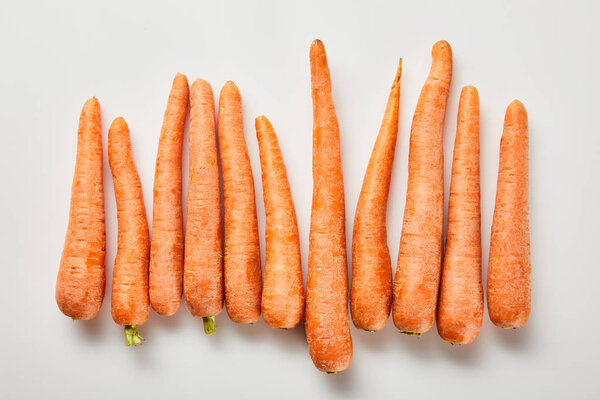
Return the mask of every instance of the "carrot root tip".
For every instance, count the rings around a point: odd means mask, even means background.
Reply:
[[[136,325],[126,325],[124,326],[125,336],[125,340],[126,346],[134,346],[141,345],[145,339],[138,333]]]
[[[203,317],[202,316],[203,320],[204,331],[206,335],[210,335],[216,333],[217,329],[217,326],[215,316],[209,316],[207,317]]]
[[[420,337],[421,335],[421,333],[413,332],[401,331],[401,333],[402,333],[409,336],[413,336]]]

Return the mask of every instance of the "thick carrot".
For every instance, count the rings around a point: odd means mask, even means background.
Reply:
[[[400,59],[395,79],[390,93],[381,127],[368,165],[356,210],[353,233],[352,252],[351,312],[354,324],[357,328],[372,331],[383,329],[389,317],[392,301],[392,273],[390,256],[387,242],[386,215],[387,203],[397,136],[400,92],[400,81],[402,70],[402,60]]]
[[[477,89],[472,86],[466,86],[461,93],[457,121],[457,131],[455,141],[449,202],[447,234],[439,294],[437,317],[437,329],[443,339],[452,343],[466,344],[472,342],[478,334],[482,323],[483,309],[483,293],[481,275],[481,238],[479,144],[479,99]]]
[[[108,157],[113,178],[115,195],[117,206],[118,230],[118,247],[113,272],[111,303],[111,311],[114,321],[118,324],[125,326],[126,346],[141,344],[143,339],[137,332],[137,326],[146,322],[149,310],[148,273],[150,238],[140,179],[133,158],[129,130],[125,120],[120,117],[113,121],[110,127],[108,137]]]
[[[180,304],[182,293],[184,246],[183,218],[182,205],[182,147],[189,95],[189,89],[186,77],[182,74],[177,74],[174,79],[164,116],[159,142],[155,172],[150,263],[150,301],[153,309],[161,315],[170,316],[176,312]]]
[[[320,370],[330,373],[342,371],[349,367],[353,353],[348,311],[348,278],[345,231],[345,207],[339,129],[331,92],[331,80],[324,45],[319,39],[312,42],[310,49],[311,81],[313,105],[313,194],[309,244],[309,258],[306,300],[306,317],[305,326],[310,355],[316,367]]]
[[[259,319],[261,310],[261,265],[256,207],[255,201],[254,182],[243,130],[241,95],[233,82],[228,81],[223,87],[220,93],[218,116],[218,134],[224,193],[225,241],[224,273],[226,310],[232,321],[239,323],[254,323]]]
[[[56,299],[59,309],[66,315],[74,319],[85,320],[92,319],[98,312],[103,302],[105,283],[105,222],[102,171],[102,147],[100,105],[95,97],[87,100],[81,112],[77,138],[77,150],[76,163],[72,187],[69,221],[56,284]]]
[[[435,317],[441,266],[443,221],[443,142],[442,138],[445,112],[452,73],[452,51],[447,41],[439,41],[432,48],[433,61],[429,75],[421,92],[413,118],[410,139],[408,184],[397,269],[394,284],[393,320],[396,327],[403,332],[416,335],[426,332],[432,327]]]
[[[187,198],[187,217],[185,243],[184,278],[184,293],[187,305],[192,315],[203,318],[205,333],[210,334],[216,331],[215,317],[223,308],[223,276],[221,230],[221,206],[215,123],[215,112],[213,92],[209,83],[199,78],[191,86],[189,140],[189,182]]]
[[[266,323],[273,328],[293,328],[301,322],[304,314],[304,295],[299,238],[296,214],[285,167],[274,129],[268,119],[264,116],[259,116],[255,122],[256,132],[259,146],[266,218],[266,254],[264,278],[264,285],[262,295],[262,314]]]
[[[527,113],[521,101],[514,100],[509,106],[506,112],[503,133],[500,146],[500,157],[496,199],[492,228],[488,271],[487,290],[488,312],[493,323],[504,328],[519,328],[525,325],[530,314],[531,302],[530,276],[531,272],[528,206],[528,128]]]

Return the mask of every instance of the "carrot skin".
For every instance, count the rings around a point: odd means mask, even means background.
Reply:
[[[505,328],[519,328],[525,325],[529,317],[531,306],[531,286],[530,279],[531,271],[528,205],[528,129],[527,112],[521,102],[514,100],[506,110],[503,133],[500,146],[500,157],[496,199],[492,228],[488,270],[487,291],[488,310],[491,320],[495,325]]]
[[[479,141],[479,99],[477,89],[471,86],[466,86],[461,93],[458,112],[456,136],[454,150],[449,202],[447,235],[442,270],[437,316],[437,329],[442,338],[450,343],[467,344],[473,342],[480,330],[483,314],[483,292],[481,276],[481,235]]]
[[[71,201],[68,226],[57,279],[55,296],[59,309],[66,315],[77,320],[88,320],[96,316],[103,302],[105,286],[105,223],[102,169],[102,144],[100,106],[96,98],[87,100],[81,112],[77,140],[77,155],[71,195]]]
[[[388,197],[397,136],[402,60],[400,60],[395,79],[390,93],[381,127],[368,165],[356,210],[353,233],[352,254],[351,313],[354,325],[358,328],[369,331],[377,331],[383,329],[389,317],[392,301],[392,274],[391,261],[387,241],[386,216]]]
[[[152,308],[160,315],[169,316],[176,312],[181,302],[183,281],[184,238],[183,225],[182,196],[182,148],[189,96],[189,87],[185,75],[177,74],[174,79],[164,116],[159,142],[154,181],[152,229],[150,263],[150,300]]]
[[[310,47],[311,81],[313,105],[313,194],[310,232],[308,276],[306,298],[306,317],[305,326],[309,350],[313,362],[318,369],[325,372],[338,372],[347,369],[350,365],[353,353],[348,311],[348,277],[345,232],[345,216],[344,193],[340,146],[339,129],[331,92],[331,80],[324,45],[320,40],[315,40]]]
[[[401,331],[411,333],[425,333],[432,327],[435,317],[441,266],[443,221],[443,129],[446,105],[452,74],[452,51],[447,41],[439,41],[433,47],[432,53],[433,59],[431,70],[420,95],[412,122],[409,155],[409,174],[407,192],[397,269],[394,282],[393,319],[395,326]]]

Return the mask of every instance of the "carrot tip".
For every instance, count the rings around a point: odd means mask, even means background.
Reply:
[[[136,325],[126,325],[124,326],[125,336],[125,340],[126,346],[132,346],[141,345],[145,339],[138,333]]]
[[[203,317],[202,316],[203,320],[204,331],[206,335],[210,335],[216,333],[217,329],[217,326],[215,316],[206,316],[208,317]]]
[[[421,335],[421,333],[413,332],[401,331],[401,333],[402,333],[409,336],[413,336],[420,337]]]

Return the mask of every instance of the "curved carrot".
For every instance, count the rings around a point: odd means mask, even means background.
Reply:
[[[402,60],[400,59],[395,79],[390,93],[381,127],[368,165],[356,210],[353,233],[352,256],[351,314],[355,326],[360,329],[375,331],[383,329],[389,317],[392,300],[392,273],[390,256],[387,244],[386,215],[387,203],[398,128],[398,113],[400,93],[400,81],[402,70]]]
[[[96,98],[87,100],[81,112],[78,131],[76,164],[72,185],[71,202],[68,226],[56,284],[56,299],[59,309],[66,315],[74,319],[83,320],[90,320],[98,313],[104,297],[105,279],[104,261],[105,257],[105,224],[102,173],[102,148],[100,106]]]
[[[483,293],[481,275],[481,239],[479,141],[479,99],[477,89],[472,86],[467,86],[462,89],[459,103],[457,129],[454,150],[449,202],[447,236],[441,278],[437,317],[437,329],[443,339],[452,343],[467,344],[472,342],[478,334],[482,323],[483,309]]]
[[[339,129],[331,92],[331,82],[327,59],[323,43],[317,39],[311,44],[310,51],[311,77],[314,125],[313,130],[313,194],[309,246],[309,258],[306,300],[306,317],[305,326],[310,355],[314,364],[319,370],[331,373],[345,370],[349,367],[353,353],[348,311],[348,277],[345,232],[345,212],[344,191],[340,147]]]
[[[228,81],[223,87],[220,93],[218,117],[218,136],[223,178],[225,226],[225,246],[224,273],[226,310],[232,321],[240,323],[254,323],[259,319],[261,308],[261,265],[256,207],[255,201],[254,182],[243,130],[241,95],[233,82]]]
[[[209,83],[198,78],[191,86],[189,140],[189,184],[187,198],[187,217],[185,241],[184,278],[184,293],[186,302],[191,313],[197,317],[203,317],[205,331],[208,335],[216,331],[215,317],[223,308],[223,276],[221,230],[221,206],[215,123],[215,113],[213,92]]]
[[[129,129],[124,119],[120,117],[113,121],[109,129],[108,138],[108,158],[113,178],[115,195],[117,206],[118,228],[118,247],[113,272],[111,303],[111,311],[114,321],[118,324],[125,326],[126,346],[141,344],[143,339],[137,332],[137,326],[146,322],[149,310],[148,277],[149,249],[149,232],[140,179],[135,166],[131,148]]]
[[[260,116],[255,120],[256,132],[259,146],[264,196],[266,219],[266,255],[264,277],[264,285],[262,295],[262,314],[266,323],[273,328],[292,328],[299,324],[303,317],[305,304],[297,220],[286,171],[276,135],[268,119],[264,116]]]
[[[519,328],[525,325],[530,314],[531,302],[530,276],[531,272],[528,203],[528,128],[527,113],[521,102],[514,100],[506,110],[503,133],[500,146],[500,157],[496,199],[492,228],[488,273],[487,288],[488,311],[492,322],[496,325],[506,328]]]
[[[443,128],[446,105],[452,74],[452,51],[447,41],[439,41],[432,48],[433,61],[429,75],[421,92],[413,118],[410,140],[408,186],[397,268],[394,285],[393,321],[396,327],[403,332],[417,335],[426,332],[432,327],[435,316],[441,265],[443,220]]]
[[[180,304],[182,292],[184,245],[184,240],[182,206],[182,148],[185,122],[189,96],[189,89],[186,76],[178,73],[174,79],[163,121],[159,142],[155,172],[150,263],[150,300],[152,308],[161,315],[170,316],[176,312]]]

